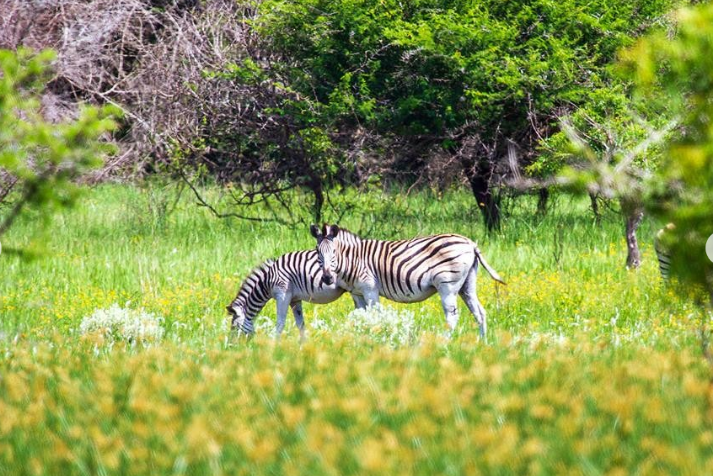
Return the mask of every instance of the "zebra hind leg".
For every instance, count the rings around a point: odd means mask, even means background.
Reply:
[[[449,336],[452,335],[456,328],[458,321],[457,294],[449,290],[439,290],[439,292],[445,316],[449,329]]]
[[[477,298],[476,287],[476,278],[477,270],[474,266],[470,271],[459,293],[479,326],[480,335],[481,339],[486,339],[487,331],[487,320],[486,311]]]

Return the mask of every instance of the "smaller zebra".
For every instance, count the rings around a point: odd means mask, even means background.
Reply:
[[[675,229],[675,225],[673,223],[669,223],[661,229],[656,232],[654,239],[654,247],[657,257],[661,276],[664,281],[668,281],[670,278],[671,258],[670,251],[666,245],[662,241],[667,233],[668,233]]]
[[[254,333],[253,319],[273,297],[277,304],[276,338],[280,336],[285,326],[287,308],[291,307],[295,322],[300,332],[300,340],[305,341],[302,301],[320,304],[330,303],[338,299],[346,291],[335,284],[324,284],[322,271],[316,250],[308,250],[288,253],[273,260],[268,260],[253,270],[243,282],[235,299],[225,308],[232,317],[231,326],[251,337]],[[360,297],[353,296],[356,307],[364,307]]]

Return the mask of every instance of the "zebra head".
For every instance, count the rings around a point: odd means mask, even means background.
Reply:
[[[339,234],[339,227],[336,225],[324,225],[321,231],[318,226],[313,224],[310,228],[311,234],[317,241],[317,248],[318,258],[322,271],[322,283],[326,285],[330,285],[334,284],[335,280],[337,265],[337,255],[333,239]]]
[[[247,318],[244,307],[234,302],[226,308],[231,318],[231,327],[236,330],[241,331],[248,336],[252,336],[254,332],[252,319]]]

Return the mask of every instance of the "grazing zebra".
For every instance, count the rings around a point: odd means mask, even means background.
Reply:
[[[419,302],[439,292],[447,323],[452,332],[458,322],[457,295],[461,296],[478,323],[481,337],[485,337],[487,329],[486,314],[476,295],[476,277],[478,265],[482,264],[493,279],[504,284],[497,272],[490,267],[475,243],[466,237],[453,234],[436,235],[396,241],[367,240],[335,225],[325,225],[321,231],[316,225],[311,225],[311,232],[317,241],[317,249],[323,272],[323,279],[326,284],[336,283],[352,293],[363,297],[365,304],[370,306],[378,303],[379,296],[398,302]]]
[[[232,317],[232,327],[240,330],[250,337],[254,332],[253,320],[271,298],[275,298],[277,305],[277,315],[276,336],[279,337],[284,328],[288,305],[292,310],[296,324],[300,332],[300,339],[304,341],[304,319],[301,301],[323,304],[333,302],[346,291],[333,284],[327,284],[323,279],[317,252],[313,250],[286,253],[274,260],[268,260],[252,271],[242,284],[235,299],[227,307],[227,311]],[[359,297],[353,297],[355,305],[364,306]]]
[[[670,252],[666,245],[661,241],[667,233],[675,229],[675,225],[673,223],[669,223],[663,228],[657,231],[654,238],[654,247],[657,257],[661,276],[664,281],[668,281],[670,277],[671,257]]]

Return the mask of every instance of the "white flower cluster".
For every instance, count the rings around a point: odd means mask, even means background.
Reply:
[[[145,311],[122,308],[115,304],[108,309],[98,309],[90,316],[83,318],[79,330],[83,335],[95,333],[100,333],[112,341],[124,340],[130,342],[143,342],[160,340],[165,332],[162,326],[163,319]]]
[[[274,332],[276,324],[275,320],[265,315],[260,314],[255,318],[253,323],[255,331],[259,333],[269,333]]]
[[[331,331],[338,333],[366,336],[379,343],[397,347],[411,344],[416,340],[418,331],[413,312],[405,309],[400,310],[380,305],[378,305],[365,309],[357,309],[348,314],[345,319],[336,322],[340,323]],[[313,322],[312,327],[322,330],[327,330],[326,321]]]

